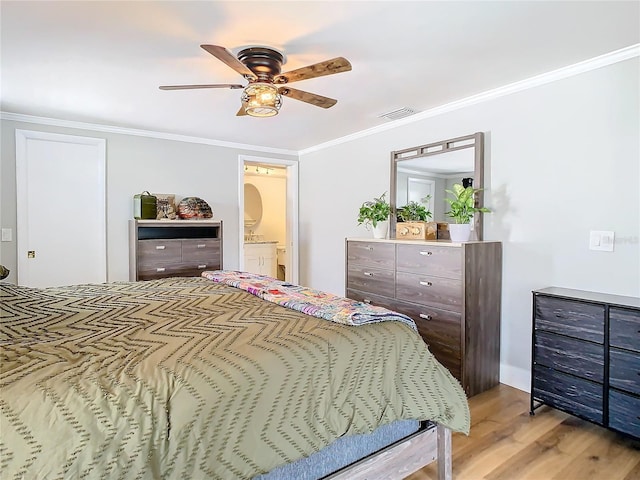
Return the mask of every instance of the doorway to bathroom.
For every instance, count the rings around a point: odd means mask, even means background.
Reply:
[[[253,156],[239,155],[239,239],[240,245],[239,266],[240,270],[263,274],[293,283],[297,283],[299,278],[298,263],[298,161]]]

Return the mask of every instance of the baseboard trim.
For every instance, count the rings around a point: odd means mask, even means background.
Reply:
[[[500,366],[500,382],[528,393],[530,393],[531,387],[531,373],[529,369],[524,369],[501,363]]]

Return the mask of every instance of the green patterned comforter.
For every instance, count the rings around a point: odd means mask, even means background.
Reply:
[[[144,282],[34,289],[0,283],[0,467],[2,479],[108,478],[145,479],[225,479],[248,478],[308,455],[341,436],[369,432],[396,419],[431,419],[460,432],[469,432],[469,411],[464,393],[455,379],[431,356],[421,338],[404,323],[384,322],[354,327],[315,318],[260,299],[241,290],[197,277]]]

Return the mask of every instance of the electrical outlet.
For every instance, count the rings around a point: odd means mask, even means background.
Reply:
[[[614,249],[614,245],[615,235],[613,231],[590,231],[589,246],[589,250],[606,251],[612,252]]]
[[[12,229],[8,228],[2,228],[1,231],[1,241],[4,242],[11,242],[12,240]]]

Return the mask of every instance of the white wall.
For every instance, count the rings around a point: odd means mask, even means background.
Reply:
[[[214,220],[223,220],[223,260],[225,268],[238,269],[239,249],[238,154],[254,155],[258,152],[261,157],[274,157],[267,153],[204,144],[45,125],[31,123],[3,120],[1,135],[1,160],[0,223],[3,228],[13,228],[14,242],[0,242],[2,262],[13,271],[7,281],[15,281],[16,257],[15,129],[35,130],[101,138],[105,138],[107,143],[107,221],[108,281],[128,280],[129,265],[128,250],[128,221],[133,218],[133,195],[144,190],[161,193],[175,193],[177,198],[188,196],[197,196],[208,202],[214,211]],[[64,222],[80,221],[78,219],[60,218],[60,234],[64,233]],[[277,158],[286,158],[282,153]]]
[[[371,236],[355,219],[362,202],[389,190],[389,152],[481,131],[486,134],[485,171],[485,204],[495,212],[485,216],[485,239],[503,241],[503,280],[501,334],[501,381],[528,390],[531,346],[531,290],[552,285],[640,297],[640,185],[639,60],[635,58],[626,61],[365,137],[302,155],[300,161],[300,239],[301,283],[338,294],[344,294],[344,237]],[[614,230],[616,235],[615,252],[588,251],[589,230]]]

